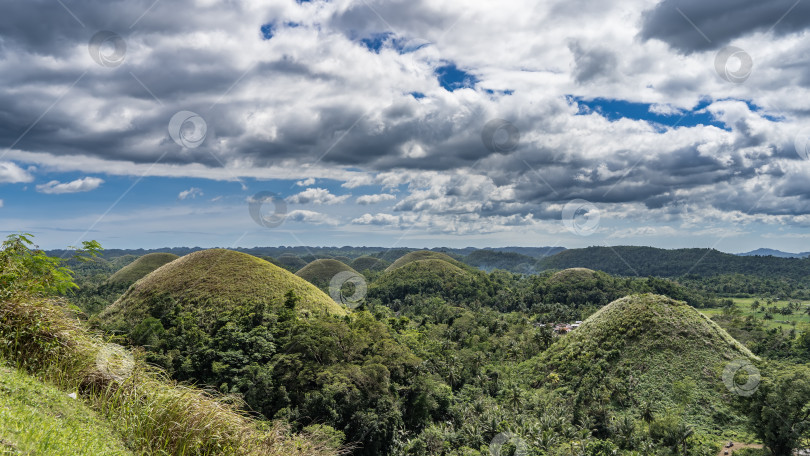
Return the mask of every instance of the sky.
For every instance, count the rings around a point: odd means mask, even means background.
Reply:
[[[0,18],[0,232],[31,232],[42,248],[62,248],[95,238],[108,248],[238,247],[290,245],[411,247],[648,245],[665,248],[710,247],[733,253],[764,247],[796,252],[810,251],[810,39],[810,3],[791,0],[620,0],[557,0],[494,2],[443,0],[245,0],[30,0],[5,3]]]

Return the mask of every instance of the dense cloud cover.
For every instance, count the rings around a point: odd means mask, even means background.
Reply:
[[[806,226],[810,220],[810,163],[795,151],[796,138],[808,124],[808,106],[810,5],[788,1],[711,1],[684,0],[603,2],[583,0],[490,2],[357,0],[315,1],[62,1],[30,0],[6,8],[0,18],[0,146],[0,184],[30,183],[39,172],[80,172],[85,175],[200,177],[213,180],[294,179],[300,182],[284,196],[293,211],[289,221],[360,227],[384,226],[460,234],[510,231],[517,227],[565,231],[559,222],[564,205],[577,198],[594,203],[604,220],[622,220],[635,229],[654,222],[668,225],[656,231],[663,236],[703,229],[708,225],[757,221],[775,226]],[[716,72],[718,50],[733,44],[751,58],[754,67],[739,80],[729,81]],[[612,116],[581,101],[622,100],[648,107],[648,114]],[[94,190],[107,178],[64,182],[45,179],[35,188],[52,193]],[[170,118],[185,110],[204,120],[204,136],[187,121],[170,134]],[[486,134],[486,124],[502,118],[509,127]],[[339,181],[343,193],[321,187],[324,178]],[[321,211],[335,205],[350,206],[340,214]],[[711,123],[689,121],[696,114],[712,119]],[[721,63],[736,72],[735,60]]]

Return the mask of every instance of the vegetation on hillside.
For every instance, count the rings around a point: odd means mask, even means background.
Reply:
[[[785,279],[806,281],[810,275],[810,259],[766,257],[751,257],[728,254],[711,249],[682,249],[670,250],[647,247],[625,246],[613,247],[590,247],[582,249],[570,249],[540,260],[537,265],[543,269],[561,269],[579,267],[584,267],[622,276],[633,276],[680,277],[690,275],[697,277],[712,277],[720,275],[738,274],[778,280]]]
[[[715,324],[686,303],[658,295],[634,295],[616,301],[602,308],[584,322],[580,328],[551,346],[533,365],[538,385],[557,382],[557,387],[566,389],[585,410],[604,409],[640,410],[643,404],[653,404],[661,412],[681,406],[682,412],[691,422],[709,426],[742,422],[724,405],[726,393],[721,377],[724,366],[729,360],[743,358],[754,360],[754,355]],[[599,429],[606,430],[610,423],[600,422]]]
[[[329,293],[330,282],[339,272],[348,272],[359,276],[359,273],[349,266],[335,259],[318,259],[308,264],[295,273],[296,275],[311,283],[326,293]]]
[[[462,269],[466,269],[469,267],[463,263],[444,253],[426,250],[416,251],[410,252],[398,258],[385,269],[386,273],[404,266],[415,261],[432,259],[444,261]]]
[[[486,271],[490,271],[496,269],[500,269],[523,274],[531,274],[536,272],[535,264],[537,259],[528,256],[513,252],[503,252],[491,250],[476,250],[463,258],[463,262],[467,264]]]
[[[117,441],[139,454],[202,455],[216,454],[267,455],[315,455],[337,454],[337,448],[329,443],[332,437],[316,430],[311,438],[288,435],[283,422],[258,422],[239,411],[239,401],[217,399],[202,391],[180,385],[168,379],[164,373],[144,363],[138,355],[106,342],[88,331],[53,295],[75,287],[70,270],[61,265],[62,261],[33,247],[30,235],[11,235],[0,250],[0,363],[5,363],[14,369],[2,368],[3,384],[21,388],[4,397],[7,404],[2,413],[8,417],[0,422],[0,435],[10,433],[15,435],[2,443],[6,447],[42,449],[43,445],[53,451],[73,445],[78,451],[68,450],[61,454],[76,454],[100,444],[107,445],[111,453],[127,454]],[[65,414],[46,416],[49,398],[56,394],[56,387],[64,393],[73,392],[82,405],[68,407],[58,400],[51,405],[64,409]],[[84,249],[92,257],[101,247],[95,242],[85,242]],[[41,401],[28,408],[24,400],[36,393]],[[72,442],[67,441],[68,435],[56,430],[75,430]],[[25,420],[25,430],[16,434],[21,419]],[[91,424],[96,419],[105,420],[106,424]],[[37,380],[27,377],[23,372],[36,376]],[[110,440],[112,429],[117,436]],[[38,426],[51,426],[49,431]]]
[[[123,440],[110,423],[104,420],[83,401],[75,399],[56,387],[42,382],[33,377],[15,369],[0,365],[0,454],[34,454],[85,455],[89,456],[102,455],[132,455]]]
[[[285,294],[292,291],[301,298],[301,309],[310,312],[327,312],[339,315],[346,315],[346,310],[325,294],[307,281],[258,258],[243,253],[222,249],[210,249],[189,254],[155,271],[131,286],[119,300],[100,314],[98,318],[108,330],[129,332],[149,316],[160,319],[165,318],[174,322],[189,321],[204,331],[213,324],[218,314],[233,308],[247,307],[260,309],[272,306],[280,306]]]
[[[436,295],[448,300],[458,301],[487,300],[492,295],[493,290],[486,275],[480,272],[461,269],[456,265],[439,258],[417,259],[413,257],[402,263],[395,262],[369,287],[368,298],[377,299],[391,304],[395,311],[399,309],[395,303],[413,295]],[[426,255],[418,255],[422,258]]]
[[[119,270],[106,281],[111,284],[118,284],[128,286],[165,264],[175,260],[179,256],[169,253],[150,253],[139,258]]]
[[[361,272],[368,270],[372,271],[376,271],[385,269],[389,264],[385,261],[378,258],[373,257],[369,256],[363,256],[355,259],[351,262],[350,266],[354,269]]]
[[[268,288],[250,289],[254,275],[243,275],[239,270],[267,270],[266,262],[239,256],[242,267],[221,268],[211,282],[190,280],[205,275],[199,267],[179,272],[170,280],[153,280],[154,292],[126,297],[131,308],[147,308],[116,328],[140,351],[145,361],[165,367],[174,379],[193,381],[240,399],[264,418],[290,423],[294,431],[313,431],[333,444],[351,444],[353,454],[484,456],[500,449],[503,455],[560,456],[716,455],[722,440],[753,442],[763,414],[750,413],[756,397],[735,400],[720,378],[725,361],[751,358],[744,348],[707,319],[697,314],[693,307],[727,315],[728,300],[716,298],[716,285],[696,278],[619,277],[595,270],[551,270],[535,275],[496,269],[486,272],[439,258],[436,251],[411,255],[400,269],[364,272],[369,283],[368,296],[355,311],[340,315],[312,310],[312,295],[284,292],[287,274],[275,267],[271,297],[256,298]],[[780,357],[788,368],[803,361],[798,355],[805,332],[777,328],[782,336],[759,339],[719,321],[759,355]],[[552,330],[552,324],[588,319],[588,323],[565,335]],[[302,249],[295,259],[335,256],[338,250]],[[250,299],[217,278],[230,276],[250,291]],[[398,259],[409,251],[372,252],[372,256]],[[767,377],[773,372],[769,362],[753,361]],[[647,304],[614,311],[628,299]],[[363,249],[341,248],[347,258],[356,258]],[[688,304],[650,295],[623,298],[641,293],[661,294]],[[101,279],[102,273],[84,276],[89,284]],[[608,315],[609,324],[590,325]],[[768,348],[760,351],[752,341],[759,341]],[[787,383],[774,380],[776,391]]]

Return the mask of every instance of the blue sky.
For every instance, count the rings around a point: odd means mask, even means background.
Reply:
[[[764,247],[806,252],[810,220],[810,114],[804,102],[810,95],[810,43],[805,39],[810,7],[785,5],[779,0],[759,9],[725,0],[711,8],[693,0],[678,0],[683,15],[671,16],[671,0],[511,2],[507,5],[360,0],[211,3],[65,0],[59,8],[40,0],[10,6],[0,26],[0,232],[33,231],[42,247],[57,248],[95,238],[108,247],[311,245],[359,245],[429,247],[648,245],[663,247],[713,247],[734,253]],[[247,205],[256,192],[273,192],[287,202],[284,223],[270,229],[252,220]],[[718,14],[733,14],[738,21],[722,29],[715,28]],[[180,23],[173,18],[189,7],[196,12]]]

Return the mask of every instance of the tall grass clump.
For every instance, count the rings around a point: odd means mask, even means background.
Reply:
[[[140,453],[160,455],[332,455],[345,453],[328,443],[328,435],[292,435],[284,423],[255,420],[244,411],[242,402],[232,397],[218,397],[198,388],[178,384],[157,368],[146,364],[138,354],[106,341],[99,335],[89,332],[67,306],[53,295],[74,286],[70,272],[59,266],[59,259],[46,257],[43,252],[31,248],[30,235],[12,235],[2,245],[0,252],[0,357],[8,363],[64,390],[78,392],[83,400],[110,422],[130,448]],[[85,242],[85,250],[92,254],[99,248],[97,244]]]

